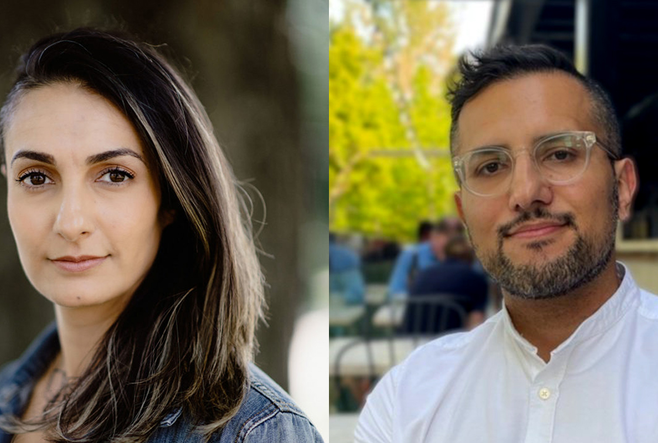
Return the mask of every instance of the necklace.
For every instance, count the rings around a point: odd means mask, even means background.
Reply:
[[[61,391],[68,383],[69,379],[65,371],[62,366],[61,353],[53,363],[54,367],[49,374],[45,387],[45,391],[44,393],[49,402],[55,401]]]

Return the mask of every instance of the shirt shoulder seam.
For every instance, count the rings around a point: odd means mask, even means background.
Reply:
[[[269,405],[267,407],[263,408],[251,416],[242,424],[238,433],[234,441],[236,443],[241,443],[259,426],[281,414],[289,414],[297,416],[308,422],[310,426],[314,426],[303,413],[299,413],[295,411],[285,411]]]
[[[280,412],[280,411],[271,404],[270,404],[253,414],[248,418],[244,421],[240,427],[239,431],[236,435],[234,442],[237,443],[243,442],[252,430],[269,419],[273,417]]]
[[[266,385],[256,379],[252,379],[250,384],[252,389],[254,390],[264,397],[273,407],[282,412],[289,412],[304,416],[306,415],[292,402],[288,401]]]
[[[650,293],[646,291],[640,289],[639,292],[640,302],[637,309],[639,315],[640,315],[648,320],[658,320],[658,296]],[[656,300],[648,298],[650,297],[656,298],[654,299]]]

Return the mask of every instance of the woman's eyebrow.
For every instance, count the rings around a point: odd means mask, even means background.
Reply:
[[[136,158],[145,163],[141,155],[131,149],[125,148],[115,150],[107,151],[97,154],[90,156],[86,159],[86,164],[91,165],[105,161],[116,157],[128,155]]]
[[[11,161],[10,166],[14,163],[17,159],[24,158],[30,159],[42,162],[47,164],[54,165],[55,163],[54,158],[52,155],[40,152],[33,151],[29,150],[20,150],[16,152]]]
[[[131,149],[125,148],[112,150],[89,156],[86,160],[87,165],[91,165],[105,161],[116,157],[128,155],[136,158],[145,163],[141,155]],[[55,165],[55,160],[53,156],[46,153],[29,150],[19,150],[13,157],[11,161],[11,166],[18,158],[25,158],[34,160],[51,165]]]

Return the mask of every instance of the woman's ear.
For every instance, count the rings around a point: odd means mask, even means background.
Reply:
[[[165,209],[167,210],[162,210],[160,215],[160,219],[162,226],[163,229],[171,224],[175,221],[176,217],[176,211],[173,209]]]
[[[6,167],[5,163],[4,165],[3,163],[0,167],[0,171],[5,178],[6,176],[6,171],[7,173]]]

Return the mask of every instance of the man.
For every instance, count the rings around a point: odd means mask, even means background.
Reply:
[[[365,289],[365,283],[361,271],[361,262],[359,257],[354,251],[343,245],[338,244],[335,233],[330,233],[329,240],[329,269],[330,275],[329,284],[331,296],[335,295],[343,298],[346,304],[362,304],[364,301]]]
[[[467,318],[460,318],[459,313],[453,310],[446,313],[434,306],[422,304],[409,306],[402,329],[406,332],[441,332],[451,329],[461,328],[472,329],[483,322],[488,292],[488,282],[484,274],[473,269],[474,258],[472,249],[464,235],[458,234],[450,237],[445,247],[445,260],[442,264],[432,266],[420,272],[411,287],[410,297],[436,295],[445,296],[461,307]],[[415,310],[423,307],[425,312],[420,313]],[[427,318],[432,314],[436,315],[434,320]]]
[[[425,220],[420,222],[418,226],[417,235],[418,243],[423,243],[429,241],[434,225],[429,221]]]
[[[407,249],[401,253],[396,261],[389,284],[388,293],[393,298],[405,298],[408,294],[409,286],[419,272],[431,266],[438,264],[445,259],[444,249],[448,238],[455,233],[463,232],[463,226],[460,220],[455,217],[445,217],[435,226],[429,225],[429,236],[428,234],[428,222],[422,222],[419,227],[419,243]]]
[[[443,337],[418,350],[379,381],[362,414],[356,432],[356,442],[507,442],[548,442],[645,443],[658,441],[658,298],[638,288],[627,269],[615,261],[615,230],[618,219],[627,220],[637,184],[633,162],[622,158],[618,125],[608,97],[598,86],[578,73],[564,56],[544,46],[498,47],[460,62],[461,79],[452,92],[452,121],[451,148],[460,188],[454,199],[482,265],[502,286],[505,308],[473,331]]]

